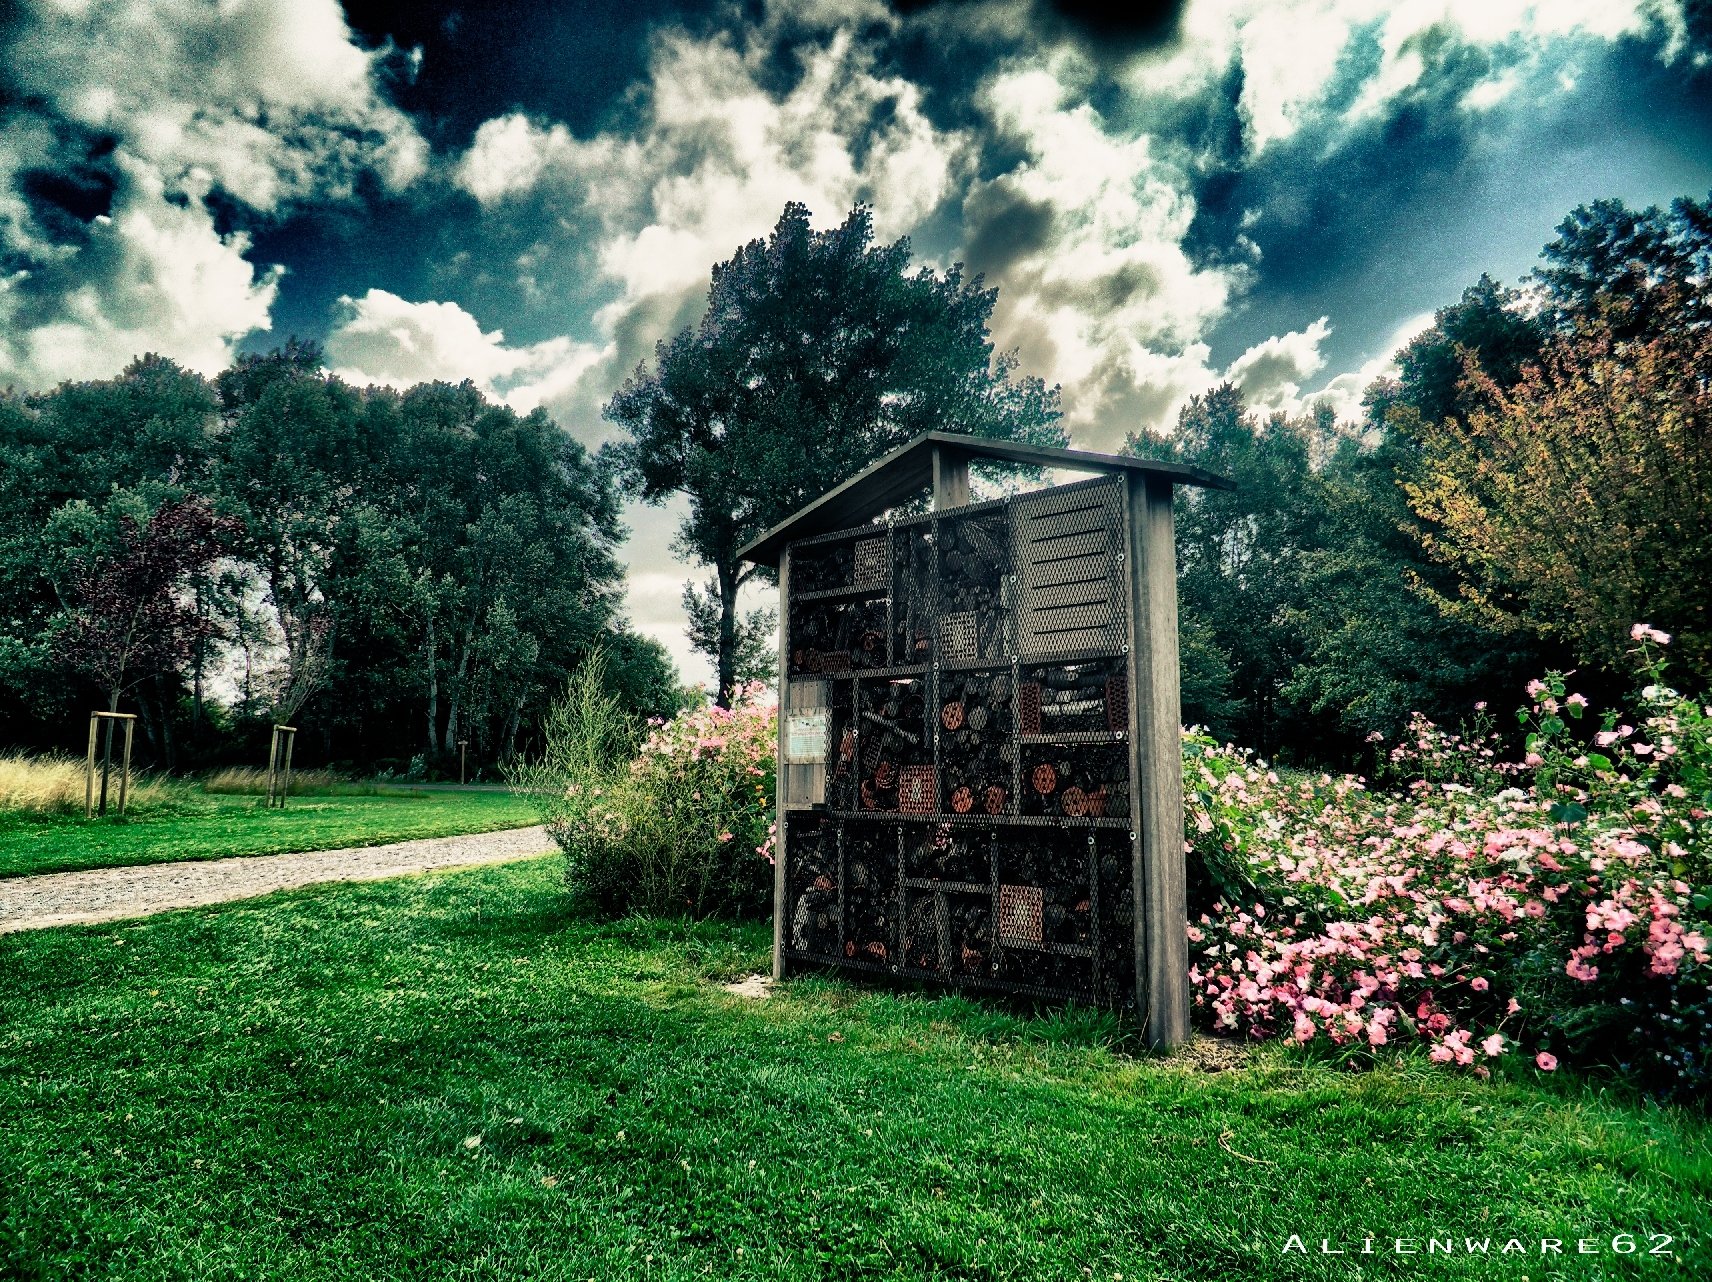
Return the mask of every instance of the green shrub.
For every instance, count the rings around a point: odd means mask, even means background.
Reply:
[[[642,727],[624,713],[606,683],[605,661],[597,656],[575,676],[549,718],[543,758],[510,772],[511,785],[534,800],[552,836],[567,856],[567,884],[608,912],[636,911],[697,917],[759,915],[770,906],[771,842],[776,712],[755,687],[742,692],[731,710],[705,706]]]

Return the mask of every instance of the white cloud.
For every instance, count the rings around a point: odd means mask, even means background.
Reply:
[[[1196,209],[1185,174],[1157,158],[1149,136],[1124,137],[1043,66],[997,74],[984,85],[979,98],[1001,143],[1023,157],[1012,169],[974,186],[964,204],[965,222],[974,245],[989,238],[983,223],[1008,231],[995,237],[990,278],[1001,290],[993,328],[1000,348],[1017,347],[1025,371],[1064,385],[1067,420],[1079,443],[1098,448],[1115,446],[1129,430],[1162,426],[1179,402],[1209,382],[1201,336],[1222,313],[1245,275],[1242,267],[1197,267],[1182,247]]]
[[[453,302],[410,302],[382,289],[371,289],[360,298],[340,298],[341,315],[328,337],[325,349],[337,375],[356,384],[388,384],[402,388],[424,381],[472,381],[486,394],[523,413],[565,396],[600,358],[603,349],[561,336],[522,346],[507,345],[502,330],[483,331],[475,317]]]
[[[249,242],[240,232],[220,237],[199,198],[180,205],[165,199],[158,174],[140,162],[121,157],[116,161],[121,177],[111,213],[92,222],[87,241],[76,253],[35,272],[19,272],[0,286],[0,377],[32,388],[68,379],[111,375],[135,355],[158,351],[208,375],[230,364],[236,339],[267,327],[279,277],[277,270],[259,273],[243,258]],[[52,286],[50,301],[43,306],[27,290],[36,274],[45,275]]]
[[[1659,58],[1672,63],[1686,48],[1686,27],[1679,0],[1417,0],[1391,5],[1378,0],[1306,0],[1282,6],[1270,0],[1202,0],[1185,10],[1181,43],[1162,54],[1139,58],[1126,72],[1126,81],[1137,93],[1183,97],[1206,91],[1236,63],[1242,71],[1240,105],[1248,148],[1257,153],[1313,124],[1329,122],[1334,92],[1349,95],[1343,121],[1351,125],[1380,115],[1428,75],[1432,48],[1471,46],[1493,61],[1493,74],[1471,91],[1468,108],[1486,107],[1525,82],[1541,94],[1564,91],[1560,70],[1566,41],[1609,43],[1626,37],[1649,36],[1657,40]],[[1355,67],[1371,66],[1359,82],[1348,81]]]
[[[1245,351],[1225,370],[1225,378],[1241,389],[1249,406],[1262,411],[1279,410],[1294,411],[1300,404],[1300,383],[1325,367],[1326,359],[1319,348],[1331,332],[1329,318],[1322,316],[1305,329],[1271,337]]]
[[[228,362],[238,339],[267,327],[280,272],[247,263],[248,237],[220,233],[206,203],[214,188],[262,213],[277,211],[288,201],[347,199],[364,172],[397,190],[424,172],[428,148],[409,120],[378,92],[375,72],[385,54],[357,48],[336,1],[229,0],[218,7],[193,0],[110,0],[106,3],[54,4],[39,0],[25,7],[5,54],[17,93],[0,124],[0,251],[26,264],[6,281],[0,300],[0,378],[35,387],[61,379],[105,376],[142,351],[155,351],[209,372]],[[44,223],[18,195],[18,177],[26,168],[74,166],[84,161],[79,129],[112,140],[100,166],[114,182],[111,210],[74,235]]]
[[[358,172],[373,171],[393,189],[408,185],[424,172],[428,148],[410,121],[377,91],[374,76],[382,54],[358,49],[335,0],[297,0],[288,6],[264,0],[230,0],[215,7],[195,0],[120,0],[79,6],[33,4],[9,54],[20,88],[69,121],[118,134],[127,151],[156,167],[170,189],[198,170],[254,209],[273,210],[285,199],[349,195]]]
[[[509,196],[533,190],[550,164],[564,163],[573,144],[568,130],[561,124],[541,128],[520,112],[484,121],[455,171],[455,181],[485,206],[495,205]]]

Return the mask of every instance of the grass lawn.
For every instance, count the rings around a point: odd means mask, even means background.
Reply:
[[[1122,1278],[1712,1277],[1712,1158],[1706,1121],[1563,1080],[1482,1083],[1417,1063],[1356,1074],[1260,1051],[1234,1072],[1114,1054],[1106,1016],[1072,1013],[1037,1019],[956,998],[864,992],[830,980],[800,979],[766,1003],[728,996],[713,983],[759,966],[769,939],[765,927],[586,920],[567,911],[553,859],[363,886],[327,887],[111,927],[54,929],[0,938],[0,1276],[164,1278]],[[1321,1237],[1356,1252],[1365,1236],[1456,1239],[1457,1254],[1319,1256]],[[1672,1234],[1672,1257],[1611,1254],[1612,1234]],[[1527,1256],[1464,1255],[1463,1237],[1526,1241]],[[1567,1256],[1540,1258],[1540,1238],[1566,1239]],[[1576,1255],[1576,1238],[1601,1239],[1601,1255]],[[1294,1233],[1316,1254],[1282,1253]]]
[[[530,803],[505,792],[446,792],[369,796],[293,796],[284,810],[268,811],[257,796],[188,794],[165,810],[123,819],[52,818],[0,813],[0,877],[94,868],[338,848],[519,827],[540,822]]]

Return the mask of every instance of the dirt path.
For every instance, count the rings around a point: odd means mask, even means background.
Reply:
[[[551,850],[554,845],[542,827],[416,840],[371,847],[79,871],[0,880],[0,934],[21,930],[133,918],[173,909],[227,902],[320,882],[376,880],[435,869],[517,860]]]

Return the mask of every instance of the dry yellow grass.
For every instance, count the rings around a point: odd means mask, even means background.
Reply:
[[[387,787],[368,782],[349,781],[327,770],[293,770],[289,794],[346,796],[363,795],[389,795],[407,789]],[[226,767],[209,776],[202,786],[206,793],[236,795],[265,795],[267,791],[267,773],[265,769],[249,767]]]
[[[85,800],[85,761],[65,756],[0,756],[0,812],[21,812],[47,815],[81,813]],[[128,802],[129,810],[149,809],[161,805],[173,797],[176,785],[165,777],[133,773]],[[109,785],[109,806],[116,805],[118,778],[117,767]]]

